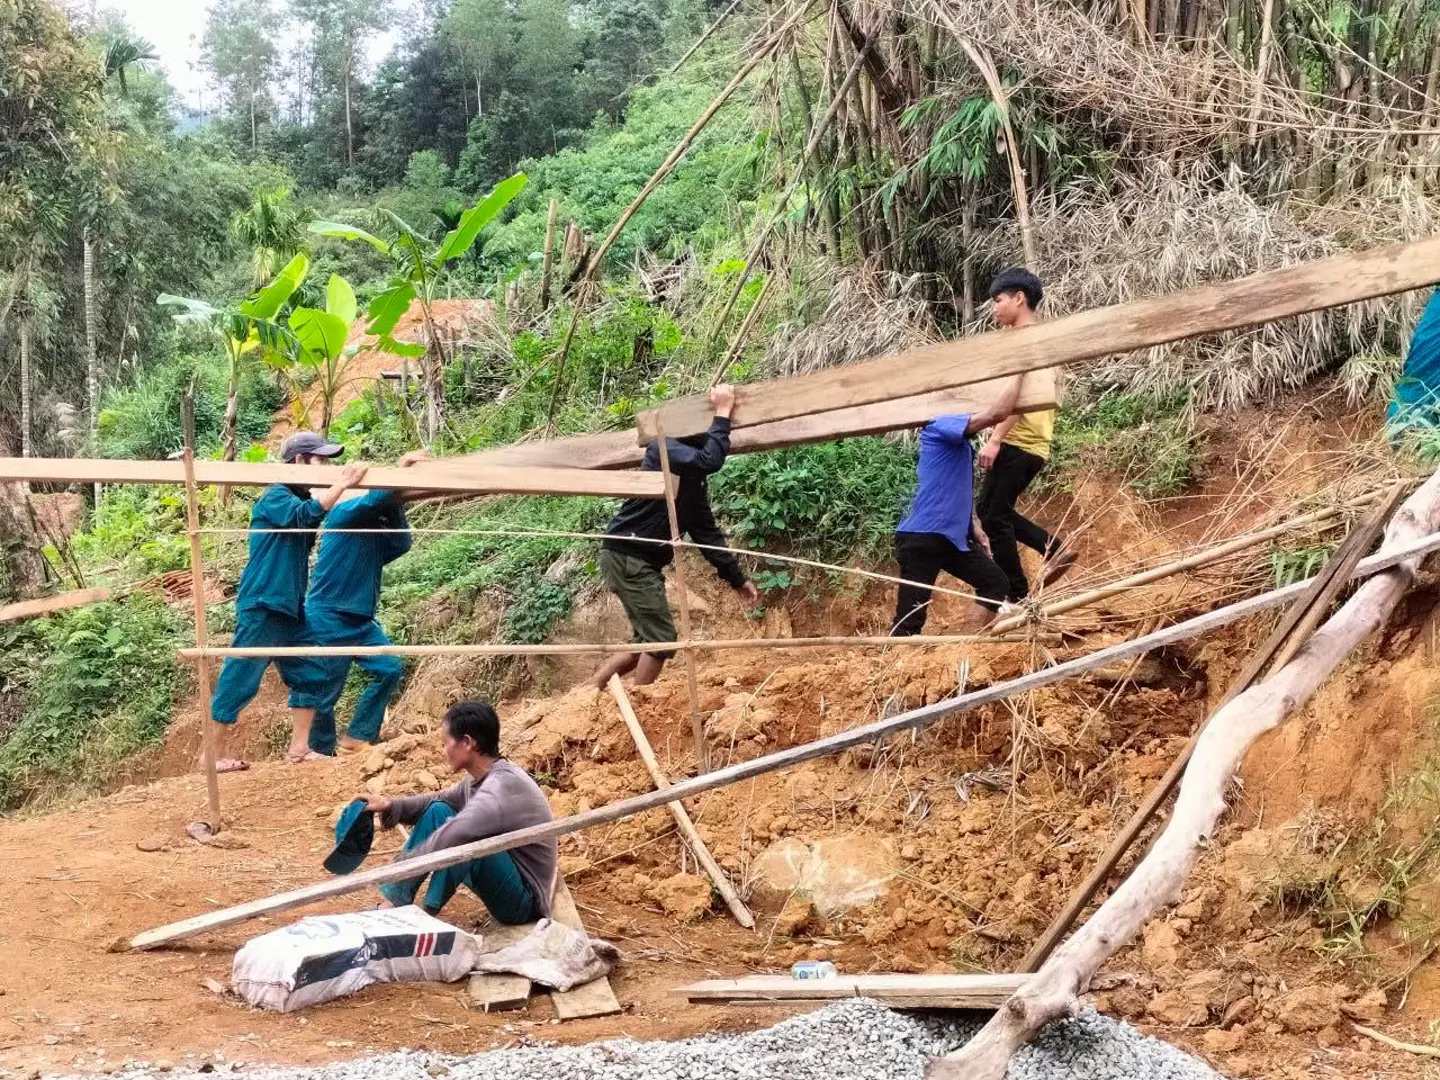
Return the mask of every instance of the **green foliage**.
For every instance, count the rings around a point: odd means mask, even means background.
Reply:
[[[101,456],[140,459],[161,459],[184,446],[181,419],[183,397],[187,387],[194,383],[197,446],[202,449],[218,445],[221,436],[227,392],[227,365],[217,357],[186,354],[167,359],[148,369],[133,387],[106,393],[99,419]],[[257,368],[242,368],[237,429],[241,444],[267,437],[275,412],[284,402],[284,393]]]
[[[502,640],[506,642],[533,644],[545,641],[554,629],[571,611],[571,596],[569,590],[542,578],[520,587],[512,597],[501,626]]]
[[[1280,548],[1270,552],[1269,561],[1273,575],[1275,587],[1281,587],[1312,577],[1325,565],[1334,549],[1333,543],[1289,548]]]
[[[892,532],[914,489],[916,454],[913,445],[871,437],[817,444],[734,458],[711,482],[712,504],[732,526],[740,546],[759,548],[802,538],[806,548],[824,558],[851,559],[873,557],[888,545]]]
[[[47,785],[89,785],[106,779],[126,757],[161,741],[176,697],[186,684],[186,676],[173,656],[180,620],[159,601],[139,593],[124,602],[97,605],[7,627],[0,634],[0,680],[8,694],[19,694],[25,703],[17,723],[0,734],[0,806],[10,807]]]
[[[1038,478],[1037,489],[1067,488],[1077,470],[1088,467],[1122,472],[1126,484],[1143,497],[1153,499],[1171,497],[1184,491],[1195,477],[1201,461],[1202,439],[1188,405],[1188,394],[1183,390],[1160,396],[1109,391],[1090,402],[1064,408],[1057,415],[1050,465]]]

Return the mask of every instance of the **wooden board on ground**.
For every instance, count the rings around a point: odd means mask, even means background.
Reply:
[[[474,462],[460,465],[418,464],[409,468],[371,467],[358,488],[501,494],[555,494],[653,498],[664,497],[664,479],[656,472],[622,471],[603,472],[567,467],[493,465]],[[109,459],[0,458],[0,480],[73,483],[183,484],[186,480],[182,462]],[[343,466],[205,461],[195,463],[195,479],[201,485],[268,486],[276,483],[325,488],[339,481]]]
[[[997,1009],[1032,977],[1024,974],[874,974],[806,980],[784,975],[764,975],[733,979],[707,980],[675,988],[672,993],[694,1003],[709,1002],[764,1004],[769,1003],[816,1003],[863,996],[899,1008]]]
[[[565,992],[551,991],[550,996],[558,1018],[563,1021],[616,1014],[623,1010],[606,975]],[[583,934],[587,933],[563,877],[558,877],[552,901],[552,916],[554,920]]]
[[[0,623],[47,615],[59,611],[104,602],[110,598],[111,592],[106,587],[73,591],[52,596],[12,603],[0,607]]]
[[[486,1012],[516,1009],[526,1007],[532,991],[532,984],[530,978],[512,973],[476,972],[471,974],[469,982],[469,996],[472,1004]],[[495,924],[482,933],[482,948],[485,953],[493,952],[519,942],[534,929],[534,922],[513,926]]]
[[[791,378],[738,386],[731,424],[737,429],[774,421],[1124,353],[1179,340],[1245,328],[1293,316],[1427,286],[1440,281],[1440,236],[1415,242],[1355,252],[1164,295],[1065,316],[1020,329],[997,330]],[[669,437],[681,437],[705,431],[714,413],[705,394],[675,399],[636,418],[641,442],[654,436],[657,412]]]
[[[986,406],[1000,388],[999,383],[981,383],[831,411],[737,429],[731,435],[731,454],[751,453],[816,442],[878,434],[920,426],[939,415],[974,412]],[[637,442],[633,429],[500,447],[433,463],[449,468],[463,461],[510,466],[564,466],[587,469],[636,468],[644,458],[645,447]],[[1054,371],[1042,371],[1029,374],[1022,384],[1017,410],[1025,413],[1058,405],[1059,389]]]

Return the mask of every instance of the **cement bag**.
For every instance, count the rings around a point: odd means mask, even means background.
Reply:
[[[435,981],[448,983],[462,978],[472,971],[480,949],[474,937],[429,915],[416,906],[307,918],[249,941],[236,953],[232,971],[232,990],[255,1006],[285,1013],[348,995],[377,982]]]

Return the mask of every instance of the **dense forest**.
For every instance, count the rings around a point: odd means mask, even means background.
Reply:
[[[989,274],[1022,261],[1042,274],[1053,313],[1089,307],[1435,230],[1440,7],[1404,0],[1087,3],[626,0],[216,0],[199,51],[224,108],[204,116],[180,103],[147,43],[116,13],[44,0],[0,1],[0,455],[163,457],[181,446],[181,399],[192,390],[201,454],[260,458],[277,418],[325,428],[355,455],[383,461],[421,444],[447,454],[531,436],[623,426],[638,408],[709,383],[832,365],[977,326]],[[1111,360],[1082,379],[1064,416],[1052,484],[1066,485],[1068,466],[1100,458],[1146,497],[1183,491],[1203,450],[1195,412],[1269,397],[1333,371],[1356,403],[1384,389],[1423,297],[1408,297]],[[50,778],[100,776],[160,735],[185,678],[172,656],[189,629],[143,588],[122,601],[0,631],[0,801],[18,801]],[[716,485],[717,506],[746,547],[786,544],[856,561],[878,558],[912,481],[913,448],[906,439],[865,439],[737,460]],[[568,542],[457,536],[422,544],[388,579],[384,619],[399,638],[543,640],[595,574],[583,559],[554,569]],[[186,564],[183,511],[172,492],[130,488],[86,489],[82,528],[53,536],[14,485],[0,485],[1,600],[96,583],[128,588]],[[580,531],[601,523],[609,507],[575,500],[510,500],[433,512],[444,523],[520,521]],[[417,366],[416,390],[351,385],[335,329],[371,331],[397,367]],[[482,325],[441,332],[431,309],[459,298],[493,304]],[[245,498],[206,493],[215,523],[243,523]],[[233,575],[244,550],[207,535],[207,555]],[[771,591],[799,585],[789,569],[757,569]],[[103,748],[75,737],[82,721],[104,727]],[[412,303],[422,325],[407,338],[396,329]],[[380,35],[397,42],[376,64]]]

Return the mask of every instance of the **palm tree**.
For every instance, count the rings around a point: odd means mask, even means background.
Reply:
[[[252,287],[256,289],[273,278],[280,268],[302,249],[305,234],[299,214],[291,206],[289,189],[281,188],[271,192],[257,192],[249,208],[236,212],[231,221],[230,232],[236,241],[252,249]]]
[[[149,70],[150,65],[159,58],[150,42],[127,31],[116,29],[107,33],[104,45],[104,68],[107,80],[113,77],[118,80],[123,95],[128,93],[127,72],[131,67],[141,70]]]

